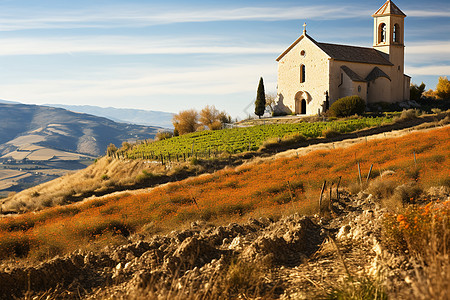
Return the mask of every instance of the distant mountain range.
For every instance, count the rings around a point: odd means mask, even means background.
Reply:
[[[166,112],[135,109],[129,109],[108,107],[106,108],[97,106],[85,105],[48,104],[45,104],[45,106],[61,108],[75,112],[89,114],[96,116],[107,118],[116,122],[150,126],[155,126],[169,129],[173,129],[172,119],[174,114]],[[23,104],[19,102],[0,99],[0,103],[7,104]]]
[[[0,155],[4,155],[25,145],[36,145],[54,149],[97,156],[103,154],[110,143],[120,146],[123,141],[153,138],[161,127],[136,125],[115,122],[106,118],[82,113],[78,113],[59,108],[35,105],[13,104],[0,103]]]
[[[73,112],[66,109],[34,105],[26,105],[15,102],[0,100],[0,199],[10,192],[19,191],[56,178],[70,171],[82,169],[93,162],[95,158],[105,153],[108,145],[112,143],[119,147],[125,141],[133,141],[153,138],[162,127],[137,125],[115,122],[109,119],[82,113]]]
[[[173,113],[146,110],[117,108],[109,107],[105,108],[96,106],[84,105],[76,105],[54,104],[45,104],[48,106],[62,108],[76,112],[85,113],[107,118],[117,122],[136,124],[150,126],[157,126],[165,128],[173,128],[172,121]]]

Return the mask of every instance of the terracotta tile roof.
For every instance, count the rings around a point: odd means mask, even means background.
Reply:
[[[371,81],[377,79],[379,77],[384,77],[390,80],[391,81],[390,77],[387,74],[377,67],[375,67],[367,76],[365,79],[367,81]]]
[[[352,46],[334,44],[322,43],[316,42],[316,45],[324,51],[327,55],[336,60],[343,61],[365,63],[383,65],[393,65],[385,56],[385,54],[375,49],[371,48]]]
[[[392,15],[406,16],[392,1],[386,1],[386,3],[376,12],[371,16],[375,16]]]
[[[365,82],[365,80],[360,76],[348,67],[346,66],[341,66],[341,68],[347,75],[352,81],[361,82]]]

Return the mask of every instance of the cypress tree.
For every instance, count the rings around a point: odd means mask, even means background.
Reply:
[[[255,104],[255,113],[260,119],[262,115],[264,115],[266,105],[265,94],[263,79],[262,77],[261,77],[259,82]]]

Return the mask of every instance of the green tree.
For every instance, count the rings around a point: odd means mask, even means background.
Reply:
[[[443,99],[450,99],[450,83],[446,76],[442,77],[443,76],[439,77],[437,86],[436,87],[436,96]]]
[[[260,119],[263,114],[264,114],[266,105],[265,94],[263,78],[261,77],[259,82],[255,104],[255,113]]]
[[[415,84],[411,84],[410,89],[410,100],[420,100],[424,91],[425,91],[425,84],[422,82],[419,86]]]

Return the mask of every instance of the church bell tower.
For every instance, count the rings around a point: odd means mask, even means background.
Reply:
[[[404,84],[404,20],[406,16],[393,2],[388,0],[384,4],[381,8],[372,15],[374,19],[374,39],[373,48],[386,54],[388,59],[393,65],[389,74],[392,81],[391,85],[392,87],[391,96],[397,101],[403,100],[405,96],[403,92]]]
[[[389,55],[389,59],[396,67],[400,66],[403,75],[404,55],[404,18],[407,16],[391,1],[386,1],[386,3],[376,12],[372,16],[374,19],[374,40],[373,47],[376,49]]]

